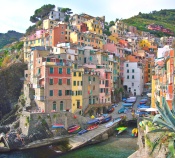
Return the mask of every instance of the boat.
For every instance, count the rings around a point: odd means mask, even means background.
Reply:
[[[73,132],[72,133],[72,134],[76,134],[82,130],[83,129],[79,128]]]
[[[138,129],[137,128],[133,128],[131,136],[132,134],[133,137],[137,137],[138,135]]]
[[[81,135],[89,131],[87,129],[83,129],[77,133],[80,135]]]
[[[72,129],[68,130],[68,133],[72,133],[80,129],[80,125],[79,127],[78,125]]]
[[[126,127],[119,127],[115,129],[118,130],[118,134],[119,134],[126,130],[128,128]]]
[[[114,111],[114,107],[110,107],[107,111],[108,114],[113,112]]]
[[[103,118],[100,123],[102,124],[105,123],[109,122],[112,118],[112,116],[108,116],[108,117]]]
[[[94,129],[98,127],[98,125],[96,124],[92,125],[91,125],[86,129],[89,131]]]
[[[72,125],[68,127],[68,130],[70,130],[76,127],[78,125]]]
[[[64,128],[64,125],[62,124],[56,124],[52,125],[52,128]]]
[[[119,118],[116,118],[112,121],[105,125],[106,128],[108,128],[112,126],[114,124],[121,121],[122,120],[121,117],[117,117]]]
[[[95,118],[96,119],[93,119],[87,122],[87,124],[95,124],[99,123],[99,119]]]

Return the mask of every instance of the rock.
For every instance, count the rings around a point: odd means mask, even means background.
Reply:
[[[0,133],[7,133],[10,129],[10,127],[8,126],[0,126]]]

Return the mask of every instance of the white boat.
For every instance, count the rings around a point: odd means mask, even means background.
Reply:
[[[121,119],[119,116],[118,118],[117,118],[110,122],[105,125],[106,128],[108,128],[112,126],[114,124],[122,120]]]

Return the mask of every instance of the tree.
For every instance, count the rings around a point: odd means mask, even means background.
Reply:
[[[46,16],[47,16],[50,11],[54,8],[55,8],[55,5],[49,4],[48,5],[44,5],[40,8],[35,10],[34,15],[30,16],[30,20],[33,24],[34,23],[38,21],[41,20]]]
[[[73,13],[70,8],[63,8],[62,7],[61,12],[65,13],[65,20],[64,18],[65,22],[66,22],[70,21],[69,20],[70,15]]]
[[[115,22],[116,22],[120,19],[116,18]]]
[[[114,21],[110,21],[109,24],[110,27],[114,25],[115,25]]]

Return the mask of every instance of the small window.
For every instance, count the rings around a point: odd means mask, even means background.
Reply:
[[[48,80],[50,81],[49,84],[52,85],[53,85],[53,79]]]
[[[50,90],[50,96],[53,96],[53,90]]]
[[[62,96],[62,90],[59,90],[58,92],[58,96]]]
[[[127,79],[129,79],[129,75],[128,74]]]
[[[127,69],[127,73],[129,73],[129,69]]]
[[[67,85],[70,85],[70,79],[67,79]]]
[[[50,74],[53,74],[54,72],[54,71],[53,67],[50,67]]]
[[[132,73],[134,73],[134,69],[132,69]]]
[[[95,81],[95,77],[93,77],[93,81]]]
[[[79,72],[79,77],[81,77],[81,72]]]
[[[73,85],[76,86],[76,81],[75,82],[74,80]]]
[[[59,80],[58,84],[61,85],[62,85],[62,79],[59,79]]]
[[[130,66],[128,65],[130,64],[126,64],[126,67]]]
[[[62,74],[62,68],[59,68],[59,74]]]
[[[67,68],[67,74],[70,74],[70,68]]]
[[[132,79],[134,79],[134,75],[132,75]]]

